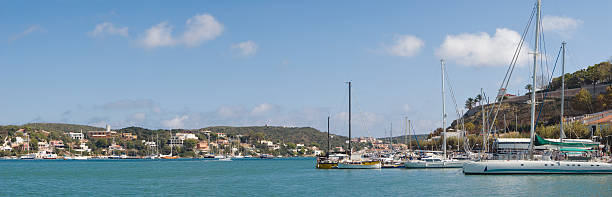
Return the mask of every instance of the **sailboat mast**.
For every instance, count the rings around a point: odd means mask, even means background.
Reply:
[[[326,152],[329,157],[330,145],[330,116],[328,116],[327,119],[327,152]]]
[[[390,126],[390,143],[392,152],[394,150],[393,145],[393,135],[392,133],[393,129],[393,125],[391,121]]]
[[[444,67],[444,60],[442,59],[439,61],[441,62],[442,88],[442,117],[443,141],[443,151],[444,157],[445,159],[447,155],[446,138],[446,130],[445,126],[446,122],[445,103],[445,89],[444,82],[445,84]]]
[[[541,0],[537,0],[537,11],[535,35],[535,43],[533,55],[533,62],[534,60],[533,66],[532,84],[531,107],[531,116],[530,135],[530,139],[529,154],[531,159],[533,159],[534,142],[535,136],[535,116],[536,88],[537,90],[536,83],[537,63],[539,47],[539,38],[541,10]]]
[[[560,124],[560,142],[562,142],[565,134],[564,133],[564,105],[565,85],[565,70],[564,72],[565,66],[565,48],[566,42],[562,42],[562,48],[563,52],[562,59],[562,75],[561,80],[562,78],[561,89],[561,101]]]
[[[349,151],[349,159],[352,155],[351,140],[352,139],[351,130],[351,89],[352,85],[350,81],[346,83],[348,83],[349,94],[348,101],[348,109],[349,113],[348,114],[348,121],[349,141],[349,147],[348,145]]]
[[[483,88],[481,88],[480,100],[479,100],[481,108],[482,122],[482,134],[483,138],[481,150],[482,154],[485,154],[486,152],[486,143],[485,122],[485,115],[483,98]]]

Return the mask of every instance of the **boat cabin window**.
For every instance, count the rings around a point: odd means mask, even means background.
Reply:
[[[579,166],[580,166],[580,164],[576,165]]]
[[[567,166],[570,166],[570,164],[567,164]]]
[[[600,165],[595,165],[598,166]]]
[[[521,166],[524,166],[524,164],[521,164]]]
[[[593,166],[595,165],[590,165]]]
[[[545,166],[548,166],[548,164],[545,164]]]

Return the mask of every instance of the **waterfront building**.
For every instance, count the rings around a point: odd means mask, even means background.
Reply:
[[[196,146],[198,150],[205,152],[208,152],[209,150],[209,145],[207,141],[202,141],[198,142],[197,146]]]
[[[150,147],[150,148],[154,148],[157,147],[156,142],[150,141],[146,142],[148,141],[143,140],[144,145]]]
[[[100,138],[110,138],[116,135],[116,131],[111,131],[111,129],[110,125],[107,125],[106,127],[106,131],[88,131],[88,137],[93,139]]]
[[[189,133],[175,133],[175,135],[173,136],[171,136],[169,143],[170,146],[183,146],[184,141],[190,139],[198,140],[198,137],[193,134]]]
[[[82,133],[69,132],[69,137],[70,135],[71,139],[80,140],[84,139],[84,134]]]
[[[137,140],[137,135],[133,135],[132,133],[121,133],[121,138],[125,140]]]
[[[51,147],[63,149],[65,146],[62,140],[52,140],[48,142],[50,143],[49,144]]]

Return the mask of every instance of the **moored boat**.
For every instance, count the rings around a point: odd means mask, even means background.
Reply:
[[[465,163],[462,171],[466,174],[612,174],[612,164],[601,162],[588,162],[566,161],[555,161],[533,160],[486,160],[488,161],[470,162]]]

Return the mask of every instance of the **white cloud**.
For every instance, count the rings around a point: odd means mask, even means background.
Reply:
[[[245,110],[243,108],[239,107],[221,106],[218,110],[217,108],[216,114],[221,117],[226,118],[236,117],[243,114]]]
[[[274,105],[267,103],[263,103],[253,108],[251,112],[252,115],[261,115],[266,113],[274,109],[275,107]]]
[[[20,33],[16,35],[15,35],[7,40],[10,42],[17,40],[30,34],[39,31],[44,31],[44,29],[38,25],[31,25],[33,26],[29,26],[27,29]]]
[[[487,33],[483,32],[470,34],[471,33],[465,33],[457,35],[447,35],[443,43],[436,52],[439,57],[444,59],[453,61],[468,66],[504,66],[509,64],[520,41],[521,37],[516,31],[504,28],[498,28],[493,36],[491,36]],[[528,57],[527,53],[529,49],[527,45],[524,44],[521,51],[521,55],[519,58],[518,65],[524,65],[527,63]]]
[[[146,118],[146,113],[138,112],[140,113],[136,113],[131,116],[131,119],[137,121],[144,121]]]
[[[411,57],[417,54],[424,45],[424,41],[415,36],[409,35],[396,35],[394,40],[394,44],[391,46],[387,47],[387,51],[391,54],[396,56],[407,57]]]
[[[176,44],[176,42],[172,36],[172,26],[171,26],[166,22],[162,22],[146,30],[144,37],[140,41],[142,45],[146,48],[153,48],[167,46],[171,46]]]
[[[177,116],[169,120],[166,120],[162,121],[162,125],[168,128],[184,128],[185,124],[185,120],[186,120],[190,117],[186,115],[182,115],[184,116]]]
[[[159,107],[153,100],[149,99],[138,99],[134,100],[130,99],[123,99],[96,106],[95,108],[107,110],[131,110],[148,109],[153,111],[157,111]]]
[[[240,42],[242,43],[233,44],[231,47],[232,49],[237,50],[239,55],[242,56],[250,56],[254,55],[257,51],[258,50],[258,46],[255,42],[251,41]]]
[[[206,41],[211,40],[221,35],[224,28],[212,15],[208,14],[200,14],[202,15],[197,15],[187,20],[186,24],[187,28],[182,37],[184,43],[188,46],[197,46]]]
[[[583,23],[583,21],[581,20],[568,17],[560,16],[552,16],[548,15],[543,17],[542,25],[544,30],[547,31],[551,31],[567,37]]]
[[[108,22],[97,24],[93,31],[87,33],[91,36],[94,37],[104,37],[107,35],[117,35],[125,37],[128,37],[128,27],[117,27],[113,24]]]
[[[221,35],[224,29],[223,25],[216,20],[211,14],[198,14],[186,21],[186,30],[180,38],[175,38],[172,34],[173,27],[166,22],[162,22],[146,30],[140,41],[143,47],[148,48],[152,48],[172,46],[181,44],[190,47],[198,46],[207,41],[215,38]]]
[[[405,104],[402,106],[402,110],[405,112],[409,112],[413,110],[412,109],[411,105],[407,104]]]

